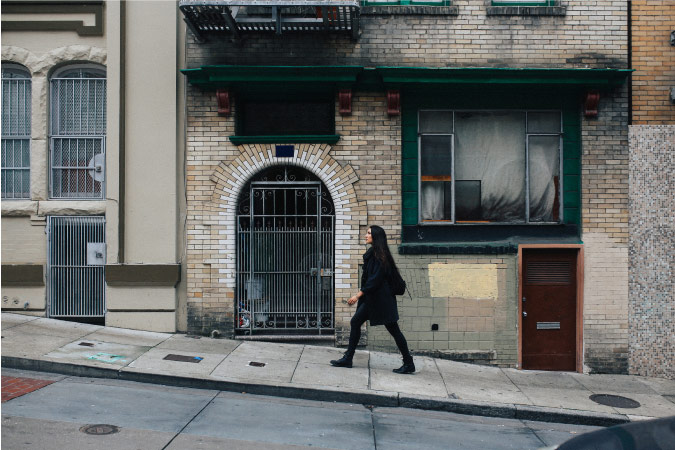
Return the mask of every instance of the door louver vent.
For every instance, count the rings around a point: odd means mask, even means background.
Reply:
[[[557,284],[562,285],[572,283],[573,279],[572,268],[572,264],[568,261],[528,261],[526,268],[526,284]]]

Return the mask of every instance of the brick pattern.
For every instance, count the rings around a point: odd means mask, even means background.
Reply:
[[[630,373],[646,376],[654,376],[675,379],[675,309],[674,305],[675,279],[673,272],[675,265],[675,214],[675,125],[649,126],[630,126],[630,144],[631,218],[629,287],[630,291],[629,314],[630,319],[629,366]]]
[[[311,36],[287,34],[279,38],[251,34],[234,45],[225,36],[200,44],[188,35],[187,67],[215,64],[244,65],[355,65],[367,66],[462,67],[627,68],[627,3],[622,0],[565,0],[565,16],[486,16],[488,0],[456,0],[458,15],[362,15],[360,40],[354,42],[344,36],[321,34]],[[595,371],[625,371],[628,340],[627,334],[628,158],[627,146],[628,92],[626,87],[611,92],[603,91],[598,118],[582,120],[582,239],[589,245],[585,252],[598,269],[587,269],[586,278],[585,349]],[[191,331],[227,330],[233,314],[232,242],[226,240],[233,218],[231,202],[244,180],[236,179],[252,175],[254,166],[272,161],[266,146],[235,147],[226,138],[234,133],[235,97],[232,117],[218,117],[213,93],[188,88],[187,192],[188,196],[188,312]],[[400,255],[393,251],[407,278],[413,280],[413,302],[404,296],[400,300],[401,325],[414,352],[436,352],[493,351],[492,364],[514,365],[517,357],[516,306],[517,272],[515,255],[465,257],[444,255]],[[360,215],[346,234],[336,236],[336,246],[343,253],[340,287],[336,293],[337,343],[344,343],[352,309],[340,302],[358,289],[358,267],[365,247],[360,243],[367,224],[379,224],[386,229],[393,249],[399,241],[401,226],[401,118],[387,116],[384,93],[355,92],[351,116],[335,115],[340,142],[329,148],[313,147],[309,151],[324,154],[307,168],[317,174],[322,158],[329,157],[342,168],[349,166],[355,173],[348,204]],[[499,297],[492,305],[464,299],[430,297],[427,264],[446,261],[472,264],[497,263],[500,268]],[[368,329],[369,348],[395,350],[395,345],[382,326]],[[621,282],[607,290],[605,270],[609,269]],[[439,324],[439,330],[431,332],[431,324]],[[227,180],[230,175],[235,178],[235,185]]]
[[[675,0],[631,0],[632,42],[632,66],[635,70],[632,76],[633,90],[633,124],[667,125],[675,122],[675,106],[670,100],[670,89],[675,87],[675,47],[670,45],[670,34],[675,28]]]
[[[458,11],[458,15],[362,15],[360,21],[361,35],[356,43],[346,36],[315,34],[309,39],[304,35],[285,35],[280,39],[271,39],[267,36],[248,36],[237,45],[232,45],[228,37],[215,38],[204,44],[199,44],[189,35],[188,50],[188,66],[193,67],[203,64],[314,65],[411,66],[538,67],[627,67],[627,3],[623,0],[565,0],[566,12],[565,16],[487,16],[488,0],[452,0]]]
[[[1,380],[2,390],[1,401],[4,403],[15,398],[37,390],[54,383],[54,381],[34,379],[30,378],[18,377],[2,376],[2,382]]]
[[[517,361],[517,301],[517,257],[513,255],[468,257],[464,256],[404,256],[396,255],[397,263],[412,295],[412,301],[407,294],[398,298],[398,306],[401,319],[399,324],[411,348],[417,353],[455,359],[461,352],[492,352],[492,358],[483,362],[508,367],[514,366]],[[472,264],[496,264],[498,273],[498,295],[496,299],[478,299],[431,296],[428,265],[432,263]],[[368,336],[368,347],[375,350],[396,350],[396,345],[384,327],[371,327]],[[431,331],[434,324],[438,325],[438,331]]]

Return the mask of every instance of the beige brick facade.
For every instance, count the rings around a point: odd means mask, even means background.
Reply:
[[[519,279],[516,253],[409,255],[396,252],[402,236],[402,119],[398,116],[388,116],[385,92],[354,92],[351,115],[335,114],[335,128],[341,139],[332,146],[296,144],[297,154],[291,164],[301,164],[298,154],[323,154],[305,167],[319,176],[337,200],[329,178],[320,175],[321,161],[349,174],[348,206],[359,215],[335,237],[342,271],[336,287],[336,338],[340,345],[351,311],[339,301],[357,290],[358,265],[365,247],[359,242],[367,224],[380,224],[387,231],[393,253],[411,286],[412,300],[405,296],[399,298],[400,322],[414,352],[469,359],[513,367],[518,361],[517,296]],[[276,40],[264,35],[250,35],[234,46],[223,36],[199,44],[188,35],[187,60],[190,69],[212,64],[237,65],[279,65],[447,67],[626,68],[628,63],[628,7],[625,1],[563,1],[554,15],[490,15],[487,0],[454,0],[457,14],[447,15],[413,11],[409,15],[390,14],[385,7],[362,11],[360,37],[355,43],[342,36],[319,34],[313,37],[288,34]],[[628,88],[602,90],[598,118],[581,118],[580,240],[585,244],[584,317],[584,349],[587,371],[626,371],[628,340],[628,183],[627,123],[628,119]],[[269,145],[234,146],[227,137],[235,134],[236,96],[232,117],[217,116],[214,94],[190,87],[188,94],[187,196],[188,200],[188,321],[191,330],[205,332],[232,322],[234,295],[232,227],[235,219],[233,206],[242,186],[259,168],[274,162]],[[496,266],[498,293],[493,299],[466,296],[432,295],[430,268],[432,264]],[[395,345],[384,329],[368,328],[367,341],[369,348],[393,350]]]

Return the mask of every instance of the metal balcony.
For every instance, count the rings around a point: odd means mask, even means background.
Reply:
[[[358,0],[179,0],[179,7],[190,30],[199,41],[205,40],[209,35],[230,34],[236,39],[244,34],[263,33],[295,33],[308,32],[341,33],[351,34],[353,39],[358,38],[360,5]]]

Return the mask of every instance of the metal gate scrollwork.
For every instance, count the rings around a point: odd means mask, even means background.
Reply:
[[[279,166],[264,171],[246,185],[240,197],[237,213],[237,258],[235,328],[239,335],[268,334],[307,335],[333,334],[334,330],[334,206],[329,193],[318,178],[302,169],[291,166]]]

